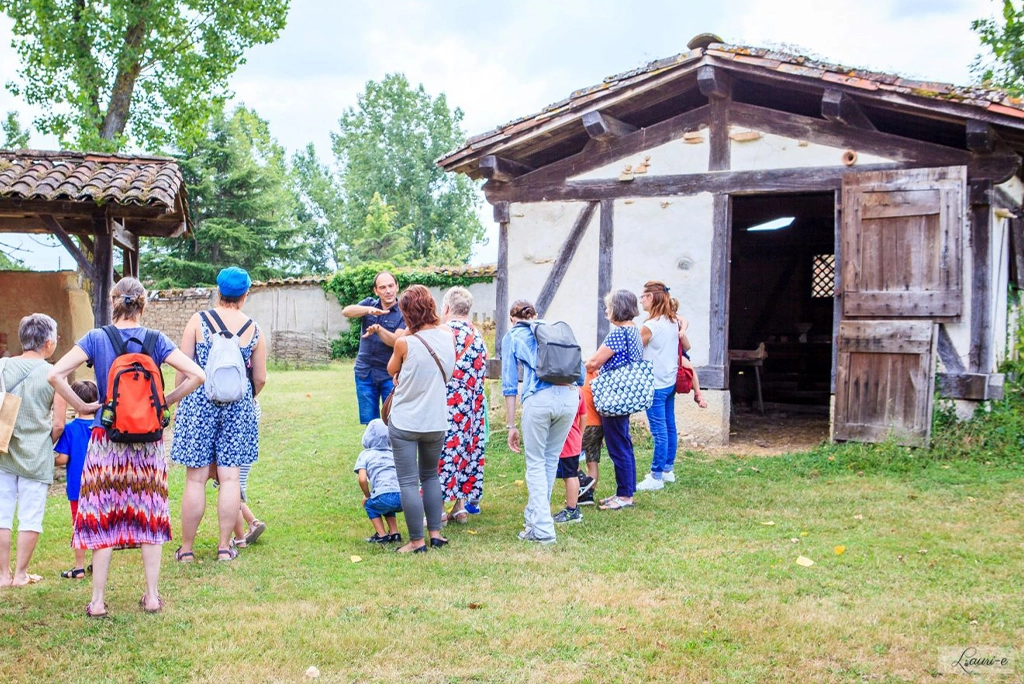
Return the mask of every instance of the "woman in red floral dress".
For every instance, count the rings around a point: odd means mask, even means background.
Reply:
[[[486,371],[487,352],[482,335],[469,320],[473,299],[471,293],[463,287],[453,287],[445,294],[443,302],[443,318],[454,334],[456,358],[455,369],[447,387],[449,427],[439,462],[439,478],[445,500],[455,502],[445,519],[465,523],[468,516],[465,506],[466,501],[478,501],[482,495],[485,458],[485,414],[484,383]]]

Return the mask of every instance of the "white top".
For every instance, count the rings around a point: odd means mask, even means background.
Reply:
[[[651,337],[644,349],[643,359],[654,362],[654,383],[655,389],[663,389],[675,385],[678,366],[678,324],[664,317],[660,317],[643,323],[643,327],[650,329]]]
[[[417,333],[432,348],[439,359],[444,370],[444,377],[430,354],[419,339],[410,334],[405,337],[408,347],[407,355],[400,372],[399,381],[395,391],[389,423],[399,429],[417,433],[444,431],[448,430],[447,382],[451,377],[455,363],[454,339],[447,327],[424,330]]]

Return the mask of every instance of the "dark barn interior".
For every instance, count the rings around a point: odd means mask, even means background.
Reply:
[[[831,193],[737,196],[732,198],[732,240],[729,317],[730,385],[734,406],[746,404],[759,409],[758,382],[759,378],[762,404],[768,408],[828,413],[832,371],[832,343],[835,273],[835,194]],[[792,224],[772,229],[759,229],[767,223],[792,217]]]

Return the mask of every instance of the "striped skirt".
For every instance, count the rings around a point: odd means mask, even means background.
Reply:
[[[168,500],[167,464],[163,441],[148,443],[116,443],[108,440],[104,428],[93,428],[82,475],[78,511],[71,545],[77,549],[136,548],[143,544],[163,544],[171,539]]]

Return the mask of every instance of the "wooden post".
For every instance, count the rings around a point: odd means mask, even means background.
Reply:
[[[596,347],[600,347],[609,330],[609,323],[605,314],[604,299],[611,289],[613,262],[614,225],[613,218],[614,200],[607,199],[600,202],[601,211],[600,216],[598,279],[597,323]]]
[[[731,238],[732,230],[732,208],[730,195],[724,194],[715,194],[713,198],[713,236],[711,266],[711,284],[709,354],[709,368],[701,372],[701,385],[709,388],[728,389],[729,384],[728,369],[728,308],[730,285]]]
[[[975,373],[990,373],[994,371],[994,350],[992,342],[991,263],[990,247],[991,243],[992,213],[991,197],[992,181],[975,181],[970,182],[971,238],[972,266],[971,316],[970,322],[972,343],[969,356],[969,371]]]
[[[110,293],[113,283],[113,238],[108,213],[105,211],[94,216],[94,234],[93,265],[94,269],[91,280],[92,290],[94,322],[96,326],[106,325],[112,322]]]
[[[499,226],[496,285],[495,316],[496,329],[495,334],[495,356],[500,359],[502,339],[508,328],[509,303],[508,296],[508,242],[509,202],[499,202],[494,205],[494,217]]]
[[[836,371],[839,327],[842,320],[842,296],[841,265],[843,256],[842,251],[842,191],[837,189],[834,193],[834,277],[832,348],[830,391],[833,395],[836,390]]]

